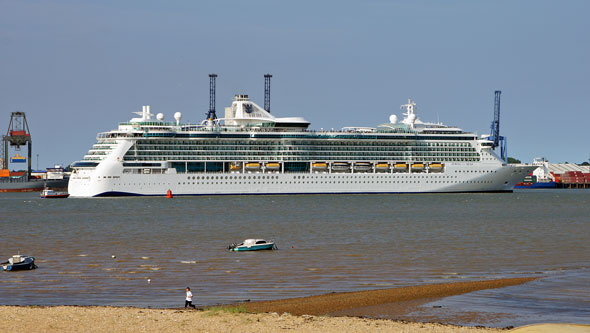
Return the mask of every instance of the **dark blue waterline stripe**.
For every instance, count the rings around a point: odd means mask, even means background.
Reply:
[[[175,196],[220,196],[229,195],[233,196],[246,195],[347,195],[356,195],[379,194],[431,194],[474,193],[512,193],[512,190],[497,190],[493,191],[462,191],[440,192],[328,192],[306,193],[302,192],[284,193],[217,193],[195,194],[172,194]],[[163,197],[167,194],[142,194],[126,192],[110,191],[112,192],[106,192],[93,196],[96,197],[110,197],[133,196],[158,196]]]

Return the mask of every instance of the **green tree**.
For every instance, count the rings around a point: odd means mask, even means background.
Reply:
[[[508,157],[507,161],[508,161],[509,164],[517,164],[521,163],[521,161],[517,159],[512,157]]]

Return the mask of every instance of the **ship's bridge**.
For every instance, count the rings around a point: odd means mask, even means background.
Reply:
[[[217,120],[224,121],[226,126],[250,127],[254,126],[300,130],[309,128],[310,122],[301,117],[275,117],[255,103],[249,99],[248,95],[239,94],[234,97],[231,107],[225,107],[225,117]]]

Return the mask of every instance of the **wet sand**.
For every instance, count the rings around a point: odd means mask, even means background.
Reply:
[[[358,316],[375,317],[384,315],[388,318],[397,319],[408,319],[419,321],[419,318],[405,318],[405,316],[421,305],[445,297],[452,296],[480,290],[499,288],[522,284],[537,279],[537,277],[529,277],[525,278],[513,278],[479,281],[448,283],[375,290],[352,292],[336,293],[306,297],[279,300],[245,303],[245,308],[250,312],[266,312],[289,313],[295,315],[315,315]]]

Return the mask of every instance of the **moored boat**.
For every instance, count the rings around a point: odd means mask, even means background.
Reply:
[[[66,191],[60,191],[46,188],[41,192],[40,197],[43,198],[67,198],[69,197],[69,193]]]
[[[514,185],[534,169],[527,165],[510,165],[494,152],[491,140],[482,140],[474,133],[456,127],[420,121],[415,112],[415,103],[410,101],[402,106],[405,117],[399,122],[396,115],[390,115],[389,121],[372,127],[350,127],[339,130],[308,130],[310,123],[302,117],[278,117],[250,100],[247,95],[236,95],[231,105],[225,109],[225,117],[210,117],[199,124],[181,123],[182,116],[180,112],[174,114],[174,121],[164,121],[164,114],[153,115],[148,106],[144,106],[138,117],[121,123],[117,129],[97,134],[97,142],[81,161],[73,162],[68,190],[72,197],[152,195],[161,195],[169,189],[177,195],[203,195],[296,194],[323,193],[327,194],[386,193],[511,192]],[[436,172],[436,163],[445,166]],[[411,164],[422,164],[420,168],[411,168]]]
[[[5,271],[28,270],[37,268],[34,262],[35,258],[34,257],[22,255],[18,254],[19,255],[14,255],[5,262],[0,264],[3,270]]]
[[[30,178],[25,175],[17,178],[9,177],[0,177],[0,192],[37,192],[41,191],[44,187],[44,179]]]
[[[261,239],[247,239],[243,242],[238,244],[232,244],[227,247],[231,251],[248,251],[265,250],[269,250],[276,249],[276,246],[273,240],[268,241]]]

